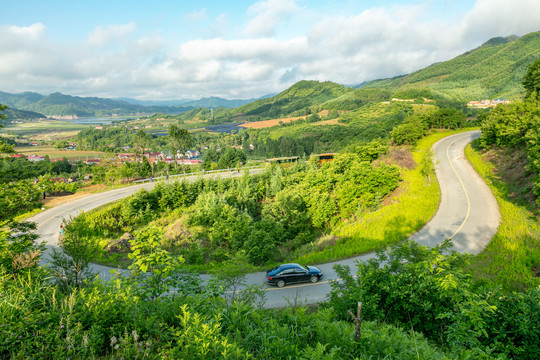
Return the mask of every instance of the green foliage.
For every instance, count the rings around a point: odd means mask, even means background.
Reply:
[[[39,272],[15,278],[9,277],[0,271],[0,329],[3,340],[0,344],[0,357],[5,358],[32,358],[53,359],[76,358],[178,358],[273,359],[284,358],[311,359],[315,357],[327,359],[348,359],[378,357],[441,359],[445,355],[432,346],[418,333],[410,335],[395,327],[365,321],[362,328],[364,335],[359,343],[354,342],[354,330],[352,324],[336,320],[332,309],[313,312],[304,307],[269,310],[255,308],[249,301],[224,302],[209,288],[199,295],[187,296],[177,293],[148,302],[140,299],[129,284],[121,280],[89,283],[87,288],[73,290],[70,294],[61,293]]]
[[[177,166],[176,157],[177,153],[180,152],[182,160],[186,151],[190,149],[194,145],[194,141],[192,136],[188,131],[184,129],[180,129],[174,125],[170,125],[168,132],[168,143],[173,155],[175,162],[175,167]],[[183,168],[183,161],[182,163],[182,170]]]
[[[405,122],[392,130],[391,134],[393,143],[397,145],[407,144],[410,145],[416,145],[419,139],[426,135],[427,131],[427,127],[425,123],[417,116],[413,116],[408,118]]]
[[[523,78],[523,85],[526,91],[525,97],[529,97],[532,96],[538,99],[540,96],[540,58],[530,65],[526,73]]]
[[[40,189],[29,180],[24,180],[4,185],[0,187],[0,209],[3,209],[0,213],[0,220],[4,220],[12,218],[22,213],[42,206],[40,201],[42,193]]]
[[[502,355],[514,358],[535,359],[539,353],[536,344],[540,339],[539,317],[540,303],[540,292],[536,287],[525,293],[504,294],[498,289],[474,288],[469,276],[463,270],[467,262],[467,257],[454,252],[443,256],[449,243],[432,249],[407,241],[384,252],[378,252],[377,257],[365,263],[358,263],[358,270],[354,278],[347,267],[336,265],[335,269],[342,281],[333,283],[328,305],[344,318],[347,309],[354,309],[358,301],[363,301],[362,312],[366,320],[384,321],[421,332],[427,337],[451,348],[454,353],[464,355],[471,352],[484,357]]]
[[[161,356],[182,359],[220,358],[227,359],[247,359],[252,357],[248,353],[233,342],[231,343],[229,339],[221,334],[220,316],[215,316],[212,320],[197,313],[192,313],[188,311],[187,306],[184,305],[181,309],[182,313],[178,315],[179,323],[178,329],[173,329],[174,342],[169,349],[167,349],[160,354]]]
[[[29,269],[35,267],[39,260],[44,247],[43,245],[37,243],[38,236],[32,232],[37,226],[33,223],[11,221],[6,221],[0,222],[0,269],[9,274],[16,274],[21,273],[25,269]]]
[[[434,175],[435,169],[434,159],[432,151],[429,151],[424,155],[420,164],[420,173],[429,181],[431,180],[431,176]]]
[[[534,99],[530,99],[524,102],[519,102],[502,106],[498,106],[483,117],[482,122],[482,136],[480,140],[481,146],[486,147],[495,145],[501,147],[520,147],[525,146],[526,152],[529,162],[529,169],[534,175],[534,190],[538,200],[540,198],[540,102]]]
[[[185,293],[192,293],[198,291],[198,279],[182,271],[182,266],[184,259],[180,256],[174,256],[167,251],[161,248],[161,232],[156,227],[149,227],[136,232],[134,239],[130,240],[132,252],[128,255],[133,260],[133,264],[129,267],[130,275],[123,279],[133,286],[134,292],[140,297],[145,300],[154,300],[174,288]]]
[[[351,145],[347,148],[348,152],[357,153],[361,161],[367,161],[371,162],[379,157],[384,154],[388,153],[389,146],[381,140],[372,140],[371,142],[359,145],[355,144]]]
[[[227,148],[220,156],[217,162],[217,166],[221,169],[238,167],[241,164],[246,164],[246,154],[241,149],[231,148]]]

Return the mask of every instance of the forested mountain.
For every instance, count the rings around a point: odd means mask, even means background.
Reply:
[[[520,37],[514,36],[493,38],[474,50],[468,51],[448,61],[437,63],[408,75],[389,79],[376,80],[364,85],[364,88],[378,88],[396,90],[418,89],[427,88],[435,95],[465,102],[487,98],[505,98],[514,99],[519,98],[522,91],[521,81],[529,65],[540,56],[540,32],[535,32]]]
[[[29,120],[36,119],[45,118],[47,117],[43,114],[37,112],[25,110],[20,110],[13,108],[7,108],[4,112],[6,116],[6,121],[15,120]]]
[[[326,108],[323,104],[330,101],[334,101],[339,98],[348,99],[347,94],[351,96],[365,92],[366,91],[360,91],[331,82],[308,81],[304,80],[297,83],[280,93],[272,97],[260,99],[234,109],[219,109],[213,112],[214,122],[224,122],[253,121],[292,116],[303,116]],[[210,110],[198,108],[179,116],[180,120],[195,118],[210,120],[211,115]]]
[[[125,115],[145,115],[159,112],[164,113],[177,114],[191,109],[191,107],[163,106],[147,106],[131,104],[125,101],[94,97],[81,97],[65,95],[58,92],[45,96],[36,93],[28,92],[17,94],[12,94],[0,92],[0,103],[8,105],[13,108],[38,112],[50,116],[68,116],[81,117]]]

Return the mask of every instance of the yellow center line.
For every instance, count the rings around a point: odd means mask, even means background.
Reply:
[[[470,200],[467,191],[461,178],[458,174],[451,160],[449,155],[449,151],[450,147],[459,141],[468,137],[469,136],[465,136],[460,138],[448,145],[446,153],[447,154],[447,158],[450,164],[452,169],[459,181],[465,194],[465,196],[467,200],[467,207],[468,207],[466,216],[465,218],[459,227],[449,239],[451,239],[460,232],[464,225],[467,221],[470,214]]]

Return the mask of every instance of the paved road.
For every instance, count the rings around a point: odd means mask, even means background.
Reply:
[[[496,200],[488,187],[465,158],[464,149],[465,145],[481,135],[479,130],[446,137],[434,144],[433,149],[436,166],[436,174],[441,190],[441,200],[438,211],[431,221],[411,238],[421,244],[432,247],[437,245],[448,238],[452,238],[454,248],[457,252],[476,254],[482,251],[497,231],[500,216]],[[267,307],[282,307],[294,302],[309,303],[315,303],[325,300],[327,294],[330,290],[329,280],[338,278],[332,267],[337,263],[349,266],[355,274],[357,261],[365,261],[376,255],[370,253],[341,261],[318,265],[324,275],[322,282],[315,284],[305,284],[294,286],[287,286],[283,288],[268,287],[267,298]],[[249,282],[257,283],[266,277],[264,272],[249,274]]]
[[[436,174],[441,190],[441,201],[438,211],[432,220],[421,230],[411,237],[419,243],[433,247],[448,238],[452,238],[456,251],[477,254],[487,245],[496,232],[499,222],[498,206],[488,187],[472,168],[466,159],[463,150],[466,144],[479,136],[479,130],[446,137],[433,146],[436,165]],[[130,195],[142,188],[150,189],[155,183],[144,184],[88,196],[45,211],[30,219],[38,224],[37,232],[50,247],[57,246],[58,230],[62,219],[75,215],[83,210],[87,211],[101,205]],[[329,280],[337,279],[337,275],[332,267],[337,263],[349,266],[355,273],[357,261],[365,261],[375,255],[371,253],[340,261],[319,265],[325,276],[318,284],[305,284],[280,288],[266,286],[267,307],[281,307],[293,304],[317,303],[324,300],[330,289]],[[264,271],[247,275],[248,284],[258,284],[264,282],[265,276]],[[110,276],[108,267],[95,265],[94,270],[107,280]],[[234,171],[221,174],[222,177],[239,176]]]

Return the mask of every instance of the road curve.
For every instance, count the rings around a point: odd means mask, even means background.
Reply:
[[[472,131],[446,137],[437,142],[433,147],[436,172],[441,191],[441,200],[438,211],[431,221],[412,237],[418,243],[432,247],[451,237],[455,248],[458,252],[477,254],[484,249],[496,232],[500,217],[497,203],[489,188],[474,170],[465,158],[464,151],[465,145],[480,135],[480,131]],[[142,185],[138,185],[87,196],[47,210],[29,219],[38,225],[36,232],[49,248],[56,247],[59,234],[59,228],[61,221],[79,213],[128,196],[143,188],[148,189],[153,187],[156,183],[147,183]],[[266,299],[267,307],[280,307],[297,304],[316,303],[324,300],[330,289],[330,281],[338,278],[332,267],[336,264],[348,265],[355,273],[357,261],[364,261],[375,256],[371,253],[340,261],[318,265],[325,275],[322,281],[315,284],[305,284],[280,288],[267,286]],[[246,280],[250,284],[259,284],[265,280],[265,272],[249,273]],[[93,269],[104,279],[110,278],[110,267],[93,265]],[[229,172],[221,175],[222,177],[239,176],[237,172]],[[199,177],[189,177],[191,181]]]
[[[46,251],[40,262],[42,266],[46,264],[50,261],[49,255],[52,249],[57,249],[60,232],[60,224],[64,221],[76,216],[82,212],[86,212],[103,205],[132,195],[141,189],[149,190],[155,186],[157,182],[149,182],[145,183],[99,193],[88,195],[43,211],[26,220],[35,222],[37,226],[36,233],[46,246]],[[203,178],[213,179],[224,178],[237,177],[242,175],[237,171],[225,171],[227,172],[212,173],[201,175],[190,175],[180,178],[191,182]],[[102,279],[107,280],[111,277],[110,273],[111,267],[96,264],[92,264],[92,270],[99,275]],[[252,168],[249,173],[254,174],[263,171],[259,168]],[[168,180],[171,182],[176,180]]]
[[[433,149],[436,175],[441,189],[441,199],[437,213],[420,231],[410,237],[421,244],[432,247],[437,245],[448,238],[452,239],[454,248],[457,252],[476,254],[482,251],[496,233],[499,223],[500,216],[497,202],[489,188],[472,167],[467,160],[464,153],[465,145],[480,136],[480,131],[471,131],[446,137],[434,144]],[[374,252],[335,262],[318,265],[325,275],[322,282],[315,284],[305,284],[281,288],[269,287],[267,294],[267,307],[281,307],[296,303],[315,303],[324,301],[330,290],[329,281],[339,278],[333,269],[334,264],[342,264],[350,267],[353,273],[356,273],[356,261],[365,261],[375,256]],[[261,272],[256,274],[249,274],[249,281],[255,283],[259,282],[265,277],[265,273]]]

